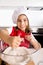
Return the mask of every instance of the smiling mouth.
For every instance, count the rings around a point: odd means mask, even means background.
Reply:
[[[25,26],[21,26],[21,28],[25,28]]]

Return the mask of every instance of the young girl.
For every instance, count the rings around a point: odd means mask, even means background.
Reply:
[[[31,32],[31,30],[29,24],[29,20],[28,11],[26,9],[20,8],[16,10],[15,9],[13,16],[12,15],[13,21],[13,22],[17,24],[17,26],[16,27],[12,27],[12,32],[9,34],[8,30],[6,29],[1,30],[0,28],[0,37],[5,43],[4,42],[5,46],[11,46],[13,48],[21,46],[20,47],[22,46],[28,48],[32,45],[37,51],[40,47],[41,49],[41,45],[40,44],[35,38]]]

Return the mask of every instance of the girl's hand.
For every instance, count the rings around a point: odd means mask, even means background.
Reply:
[[[25,39],[29,41],[31,41],[32,37],[32,35],[25,35]]]
[[[31,44],[34,48],[35,49],[37,50],[41,48],[41,44],[37,41],[33,35],[32,34],[30,35],[26,35],[25,38],[26,40],[30,41]]]
[[[23,38],[20,38],[20,36],[14,36],[16,37],[12,37],[12,42],[11,47],[14,48],[19,46],[21,42],[22,40],[23,42]]]

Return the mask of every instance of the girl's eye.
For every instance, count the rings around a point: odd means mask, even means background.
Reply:
[[[18,20],[18,22],[21,22],[21,20]]]
[[[23,20],[26,21],[26,19]]]

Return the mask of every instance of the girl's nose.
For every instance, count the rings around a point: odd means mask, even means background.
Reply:
[[[23,19],[21,22],[21,25],[25,24],[24,23]]]

